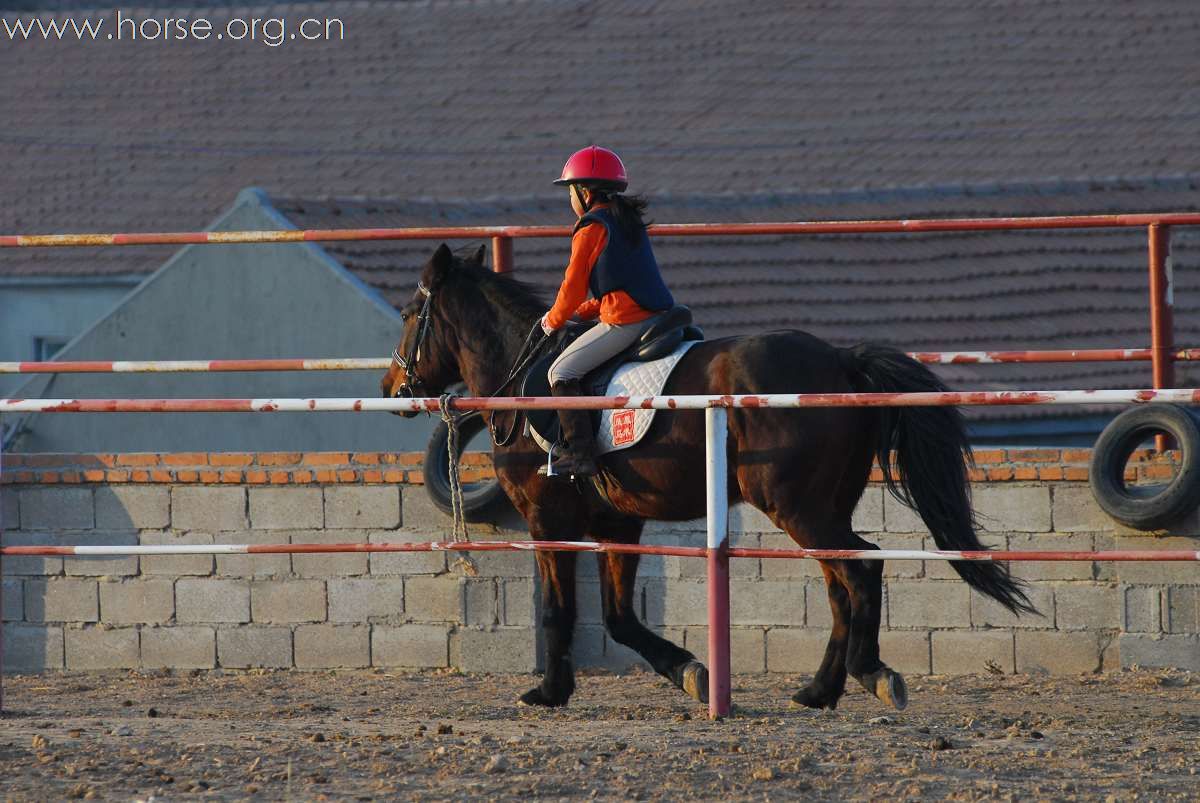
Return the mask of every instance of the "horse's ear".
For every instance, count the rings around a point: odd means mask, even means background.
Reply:
[[[438,284],[452,268],[454,261],[453,254],[447,244],[442,243],[435,252],[431,260],[430,265],[432,269],[431,276],[432,284]]]
[[[482,267],[486,253],[486,246],[481,244],[470,258],[474,263]]]

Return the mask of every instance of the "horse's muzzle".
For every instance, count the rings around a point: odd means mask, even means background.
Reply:
[[[415,398],[412,388],[406,383],[402,383],[396,390],[395,394],[391,396],[385,392],[383,398]],[[390,413],[406,418],[412,418],[418,415],[418,411],[408,410],[394,410]]]

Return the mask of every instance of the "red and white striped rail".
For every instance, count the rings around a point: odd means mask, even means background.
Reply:
[[[135,373],[187,373],[380,370],[389,368],[392,360],[386,358],[285,358],[206,360],[143,360],[107,361],[91,360],[27,362],[0,362],[0,374]],[[973,364],[1099,362],[1152,361],[1153,349],[1074,349],[1007,351],[910,352],[909,356],[923,363],[948,365]],[[1174,352],[1171,358],[1177,361],[1200,361],[1200,349],[1182,349]]]
[[[488,398],[454,397],[449,404],[454,410],[583,409],[632,409],[697,410],[715,408],[783,409],[787,408],[834,407],[975,406],[1159,403],[1200,404],[1200,389],[1185,389],[910,392],[906,393],[736,394],[724,395],[577,397],[498,397]],[[440,400],[432,398],[406,398],[148,399],[6,399],[0,399],[0,413],[124,413],[250,412],[438,412]]]
[[[195,544],[173,545],[18,545],[0,547],[0,556],[63,556],[96,557],[187,555],[369,553],[546,551],[635,554],[703,558],[710,552],[706,547],[697,547],[540,540],[499,541],[309,544]],[[1100,551],[1004,550],[982,551],[880,549],[876,550],[815,549],[770,549],[733,547],[724,551],[730,559],[905,560],[970,562],[1200,562],[1200,550],[1118,550]]]

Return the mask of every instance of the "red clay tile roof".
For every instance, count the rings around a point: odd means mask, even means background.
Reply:
[[[773,0],[751,4],[697,0],[586,2],[495,0],[488,2],[270,4],[271,15],[341,17],[347,40],[270,47],[246,42],[6,42],[0,104],[7,112],[0,134],[0,232],[199,229],[207,224],[248,184],[286,195],[457,198],[500,193],[523,197],[543,193],[568,153],[591,140],[617,147],[630,167],[634,189],[660,197],[765,194],[1121,176],[1174,176],[1194,173],[1200,126],[1197,41],[1200,36],[1200,5],[1190,0],[1149,0],[933,2]],[[145,273],[162,264],[168,249],[8,251],[0,255],[0,273],[80,274]],[[155,9],[221,21],[248,8],[218,1],[196,9],[150,1]],[[87,4],[66,2],[48,7],[78,9]]]
[[[799,327],[842,345],[873,339],[913,350],[977,350],[1149,346],[1146,230],[1140,229],[787,237],[656,238],[655,251],[676,299],[690,306],[709,337]],[[651,198],[650,217],[659,222],[837,219],[1075,213],[1094,214],[1131,209],[1200,209],[1200,179],[1147,182],[1051,182],[866,193]],[[565,197],[542,200],[444,202],[273,198],[275,207],[301,228],[570,222]],[[962,388],[1041,388],[1148,387],[1149,363],[1077,363],[1045,365],[948,366],[937,370],[954,386]],[[324,244],[332,256],[399,306],[412,295],[418,271],[436,244],[417,241]],[[1200,344],[1200,230],[1178,228],[1172,237],[1176,285],[1175,331],[1179,346]],[[560,280],[568,251],[566,240],[516,240],[513,258],[519,277],[544,289],[548,299]],[[1004,417],[1037,417],[1056,410],[1026,408],[1004,412]],[[1180,365],[1180,382],[1196,382],[1200,373]]]

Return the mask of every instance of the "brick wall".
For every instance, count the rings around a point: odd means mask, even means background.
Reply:
[[[486,552],[473,556],[479,573],[468,578],[442,553],[172,556],[104,558],[5,558],[3,562],[4,670],[171,668],[459,667],[466,670],[523,672],[537,669],[536,584],[531,554]],[[0,489],[5,544],[307,543],[440,540],[448,534],[448,520],[425,498],[419,456],[407,453],[6,455]],[[1133,665],[1200,668],[1200,567],[1196,564],[1018,563],[1042,616],[1017,619],[969,589],[944,562],[887,563],[882,647],[885,660],[908,673],[962,673],[992,670],[1071,673]],[[1200,516],[1169,532],[1147,535],[1116,526],[1097,509],[1087,488],[1087,450],[992,450],[977,452],[975,499],[987,545],[1020,549],[1198,548]],[[811,561],[735,560],[732,575],[733,660],[735,672],[812,672],[821,659],[830,617],[819,568]],[[636,603],[647,624],[703,656],[707,640],[702,560],[650,556],[643,560]],[[624,668],[638,659],[603,633],[594,558],[581,555],[576,660],[579,665]],[[883,547],[934,548],[917,517],[872,484],[855,515],[855,527]],[[756,511],[738,506],[731,517],[732,541],[740,546],[786,547],[792,543]],[[703,522],[649,524],[646,543],[702,544]],[[519,519],[500,526],[471,525],[473,539],[522,538]],[[1142,454],[1131,473],[1150,478],[1170,469]],[[464,478],[475,480],[491,473],[486,457],[471,456]]]

